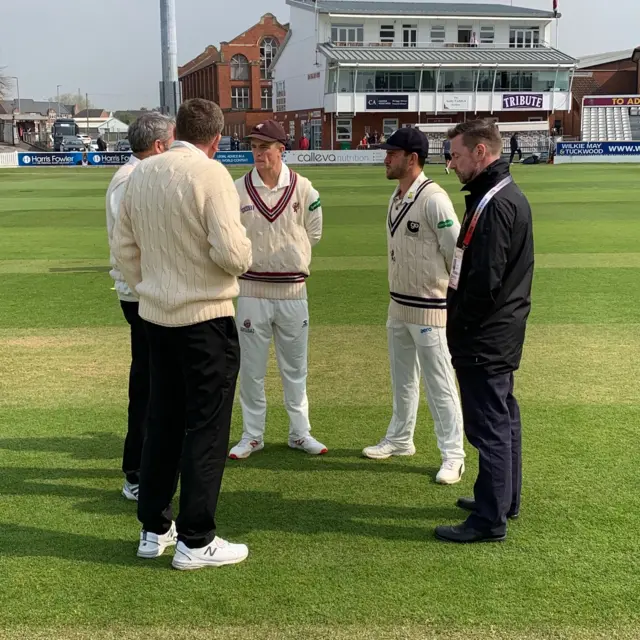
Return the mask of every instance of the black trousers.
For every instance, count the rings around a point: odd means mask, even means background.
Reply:
[[[522,152],[520,148],[511,151],[510,160],[510,164],[512,164],[514,160],[516,153],[519,155],[519,159],[521,162],[523,156]]]
[[[149,400],[150,384],[149,349],[143,320],[138,315],[138,302],[120,302],[125,318],[130,326],[131,360],[129,383],[128,427],[124,445],[122,468],[128,481],[138,485]]]
[[[200,548],[210,543],[215,535],[215,515],[228,449],[233,402],[240,361],[240,350],[235,322],[232,317],[225,317],[190,326],[166,328],[145,321],[150,350],[151,376],[151,393],[147,433],[143,449],[138,508],[138,517],[144,529],[161,535],[169,530],[173,518],[171,503],[181,476],[180,511],[176,522],[179,540],[191,548]]]
[[[513,394],[514,377],[513,373],[490,375],[484,371],[471,368],[461,368],[456,371],[460,389],[465,432],[468,440],[479,451],[479,472],[474,488],[476,509],[467,520],[467,524],[478,530],[499,534],[506,533],[507,513],[517,513],[520,507],[522,476],[521,445],[521,423],[519,406]]]

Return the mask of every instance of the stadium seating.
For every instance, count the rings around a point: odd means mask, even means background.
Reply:
[[[547,153],[549,150],[549,133],[544,131],[517,132],[520,147],[524,155],[539,154]],[[442,155],[442,148],[445,137],[445,133],[429,133],[426,134],[429,140],[430,155],[435,156]],[[510,155],[510,144],[511,132],[506,132],[502,134],[503,140],[503,152]]]
[[[610,107],[584,107],[582,118],[582,134],[583,140],[595,142],[610,141],[630,141],[634,139],[631,126],[630,111],[628,107]]]

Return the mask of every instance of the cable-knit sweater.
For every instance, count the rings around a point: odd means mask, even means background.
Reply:
[[[108,238],[110,249],[110,260],[112,267],[110,274],[115,284],[115,289],[119,299],[128,302],[137,302],[137,298],[127,284],[122,274],[117,267],[111,248],[113,240],[113,232],[119,213],[120,206],[124,195],[126,184],[129,178],[137,165],[140,164],[140,160],[132,155],[128,162],[121,167],[114,175],[108,188],[106,196],[106,213]]]
[[[397,197],[397,188],[390,201],[387,219],[387,230],[390,298],[389,316],[398,320],[417,325],[441,327],[446,326],[446,299],[450,270],[460,227],[452,202],[444,190],[421,173],[402,198]]]
[[[140,299],[139,314],[144,320],[163,326],[188,326],[219,317],[235,315],[232,300],[238,293],[237,277],[247,271],[251,263],[251,244],[240,221],[240,204],[233,180],[225,167],[189,143],[179,141],[167,152],[145,160],[129,179],[115,230],[112,249],[116,262],[130,287],[135,290]]]
[[[322,232],[322,209],[319,195],[309,180],[292,171],[283,163],[277,186],[271,189],[266,186],[255,168],[235,183],[240,197],[242,222],[252,243],[253,261],[250,269],[240,279],[240,296],[274,299],[307,299],[305,280],[309,275],[313,246],[319,242]]]

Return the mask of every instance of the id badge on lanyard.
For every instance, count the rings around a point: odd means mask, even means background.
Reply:
[[[468,227],[465,233],[462,246],[455,248],[453,260],[450,274],[449,287],[455,290],[458,289],[464,255],[464,253],[469,246],[479,220],[482,214],[493,197],[514,180],[510,174],[509,175],[488,192],[481,200],[472,216]]]

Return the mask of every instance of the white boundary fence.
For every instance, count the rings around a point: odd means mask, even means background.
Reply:
[[[17,152],[8,152],[6,153],[0,153],[0,167],[18,167],[18,156]]]

